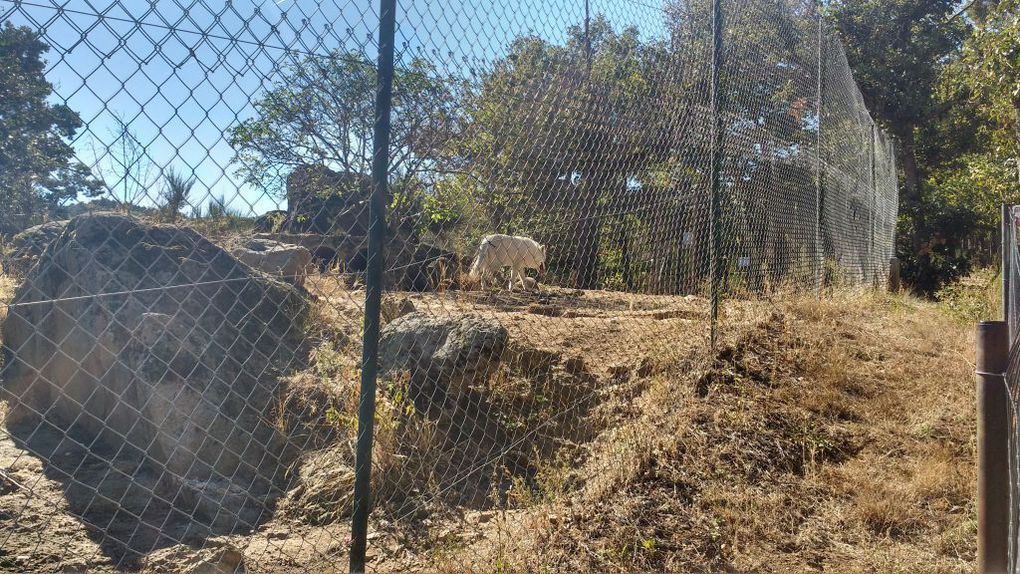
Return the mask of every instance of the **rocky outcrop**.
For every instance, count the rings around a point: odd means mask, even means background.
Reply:
[[[497,321],[475,316],[441,317],[415,312],[400,317],[387,324],[381,331],[379,354],[381,371],[392,378],[402,372],[409,373],[412,393],[419,396],[450,395],[457,397],[464,395],[472,388],[484,386],[499,364],[509,338],[507,329]]]
[[[371,192],[371,180],[367,176],[353,173],[340,173],[320,165],[304,165],[298,167],[288,176],[286,184],[288,204],[287,217],[282,227],[284,231],[291,233],[340,234],[363,237],[367,235],[369,227],[368,199]]]
[[[64,221],[54,221],[31,227],[15,235],[10,242],[12,248],[3,261],[3,269],[5,273],[16,275],[23,275],[38,261],[48,245],[61,235],[68,222]]]
[[[420,292],[440,291],[460,288],[460,277],[467,267],[462,259],[454,252],[423,243],[417,245],[412,251],[394,241],[388,248],[396,261],[392,267],[398,270],[388,278],[388,283],[399,289]]]
[[[287,218],[287,211],[279,210],[271,210],[255,218],[254,225],[254,231],[257,233],[272,233],[279,232]]]
[[[7,428],[25,447],[55,465],[66,441],[88,446],[86,456],[117,463],[118,473],[129,473],[133,488],[148,488],[175,507],[175,515],[223,532],[252,527],[264,516],[283,486],[284,471],[298,452],[272,424],[283,374],[304,365],[303,326],[309,308],[300,293],[289,285],[259,275],[192,230],[170,226],[149,226],[122,215],[100,214],[75,218],[48,248],[17,291],[2,329],[5,358],[0,380],[8,405]],[[64,472],[74,477],[75,462],[70,460]],[[103,492],[104,484],[89,485],[89,492]],[[115,505],[123,498],[108,495]],[[63,442],[45,436],[64,436]]]
[[[293,245],[265,239],[251,239],[241,247],[232,250],[232,255],[242,262],[257,270],[277,277],[296,286],[303,287],[307,273],[312,260],[312,256],[308,249],[298,245]]]

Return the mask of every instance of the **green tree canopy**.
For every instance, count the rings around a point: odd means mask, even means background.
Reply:
[[[367,175],[371,168],[376,76],[375,64],[359,52],[334,52],[327,57],[309,56],[285,69],[279,81],[254,104],[255,116],[240,123],[229,132],[229,141],[236,151],[235,162],[244,181],[258,188],[282,194],[281,187],[290,169],[303,165],[321,165],[339,172]],[[425,59],[415,58],[395,71],[393,86],[390,170],[395,184],[402,185],[428,168],[456,125],[455,84],[440,74]]]
[[[974,103],[991,125],[990,142],[998,155],[1010,158],[1018,183],[1020,183],[1020,3],[1016,0],[1002,0],[998,2],[984,2],[975,7],[975,23],[974,32],[964,45],[964,65],[961,76],[963,83],[970,88]]]
[[[485,71],[464,96],[464,129],[448,149],[440,168],[445,174],[460,174],[462,186],[484,206],[495,231],[572,237],[570,244],[557,246],[553,270],[572,274],[575,286],[592,289],[598,281],[600,231],[625,204],[632,209],[638,207],[634,202],[649,199],[652,182],[648,173],[671,154],[669,131],[678,129],[677,115],[663,112],[670,86],[662,78],[668,54],[662,42],[641,42],[635,28],[616,31],[603,17],[592,19],[586,37],[582,26],[569,27],[566,41],[560,45],[535,36],[520,37],[511,44],[507,54]]]
[[[53,87],[44,77],[45,66],[42,57],[49,48],[28,27],[16,27],[7,21],[0,29],[0,202],[6,214],[19,225],[30,223],[80,194],[93,196],[99,193],[100,185],[91,175],[87,167],[76,160],[74,150],[68,142],[82,125],[79,116],[67,106],[48,102]],[[0,232],[4,232],[4,222],[0,220]]]

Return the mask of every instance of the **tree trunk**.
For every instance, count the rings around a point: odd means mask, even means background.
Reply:
[[[917,161],[916,150],[916,144],[913,125],[908,125],[897,134],[899,142],[898,151],[898,159],[903,168],[904,174],[904,190],[901,204],[905,212],[912,216],[910,232],[911,254],[914,259],[914,265],[913,280],[918,288],[924,290],[926,285],[934,285],[935,281],[928,276],[931,272],[931,260],[930,255],[924,247],[924,232],[925,227],[924,212],[920,209],[921,199],[921,183],[922,175]]]
[[[618,247],[621,253],[621,269],[623,282],[626,290],[629,292],[634,292],[634,284],[631,266],[629,222],[624,214],[619,222],[620,226],[618,238]]]
[[[600,221],[598,200],[600,185],[599,176],[583,179],[578,188],[579,196],[576,205],[580,208],[572,214],[576,221],[574,236],[576,243],[573,266],[574,276],[574,288],[590,290],[597,288],[598,278],[599,256],[598,250]]]
[[[900,145],[898,149],[899,160],[904,172],[904,200],[909,205],[915,205],[920,202],[920,181],[921,177],[916,155],[916,144],[914,134],[914,126],[907,126],[897,134]]]

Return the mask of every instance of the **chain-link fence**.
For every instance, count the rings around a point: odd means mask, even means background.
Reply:
[[[1008,428],[1006,437],[993,436],[984,438],[984,441],[1008,440],[1008,463],[1009,471],[1008,484],[1009,498],[1007,562],[1010,574],[1020,572],[1020,432],[1018,424],[1020,420],[1020,343],[1020,283],[1017,278],[1020,273],[1020,245],[1017,234],[1017,225],[1020,221],[1020,206],[1003,206],[1002,237],[1002,272],[1006,278],[1003,284],[1003,314],[1007,323],[1009,346],[1007,367],[1003,377],[1006,388],[1006,405]],[[995,416],[996,413],[983,414],[982,408],[989,408],[979,404],[979,425],[981,417]],[[989,480],[1000,481],[1003,477],[989,476]],[[996,556],[996,564],[1001,564],[1001,556]],[[990,552],[999,551],[999,547],[992,547]],[[1004,408],[998,403],[994,403],[997,408]],[[990,469],[984,472],[995,471]]]
[[[611,489],[624,456],[614,448],[628,418],[647,408],[655,381],[695,369],[736,326],[786,294],[885,283],[898,209],[892,141],[872,122],[840,46],[809,1],[583,0],[382,3],[281,1],[0,1],[0,170],[4,252],[0,452],[0,571],[116,570],[284,572],[338,570],[374,570],[500,571],[502,542],[528,529],[534,510],[587,489]]]

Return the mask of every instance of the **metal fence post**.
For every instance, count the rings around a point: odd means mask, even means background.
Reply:
[[[824,258],[823,233],[822,228],[824,216],[823,210],[824,200],[824,170],[822,131],[824,72],[824,33],[823,22],[819,7],[816,2],[816,16],[818,21],[817,32],[817,104],[816,163],[816,197],[815,232],[816,266],[817,264],[816,279],[818,294],[821,295],[824,287]]]
[[[1004,376],[1008,362],[1009,335],[1007,322],[1002,321],[988,321],[977,324],[976,370],[977,426],[977,484],[978,548],[977,557],[979,574],[1003,574],[1007,573],[1009,529],[1009,452],[1008,443],[1009,429],[1007,405],[1008,399]]]
[[[381,300],[383,285],[384,244],[386,224],[385,211],[388,182],[390,125],[393,75],[396,0],[380,0],[379,46],[373,141],[372,179],[373,189],[370,201],[371,226],[369,231],[361,381],[356,452],[354,499],[351,541],[350,572],[360,574],[364,573],[367,547],[368,518],[371,508],[371,460],[373,439]]]
[[[722,133],[723,125],[721,109],[720,77],[721,73],[723,40],[723,19],[721,0],[714,0],[712,21],[713,33],[712,69],[711,78],[712,106],[712,118],[713,122],[711,134],[712,152],[712,185],[710,226],[711,230],[711,259],[710,263],[711,281],[711,347],[715,348],[718,336],[718,321],[720,300],[721,282],[723,272],[721,258],[722,254],[721,207]]]
[[[1013,235],[1011,226],[1012,222],[1011,207],[1007,204],[1001,204],[1001,211],[1001,284],[1002,292],[1001,296],[1003,317],[1003,321],[1008,321],[1010,317],[1010,296],[1012,264],[1012,258],[1010,246]]]
[[[876,126],[872,120],[870,127],[870,167],[871,197],[868,254],[868,264],[871,268],[870,273],[872,277],[873,288],[878,289],[879,271],[879,264],[876,255],[876,247],[875,240],[876,236],[877,204],[876,152],[877,153],[876,139],[877,135],[876,130]]]

